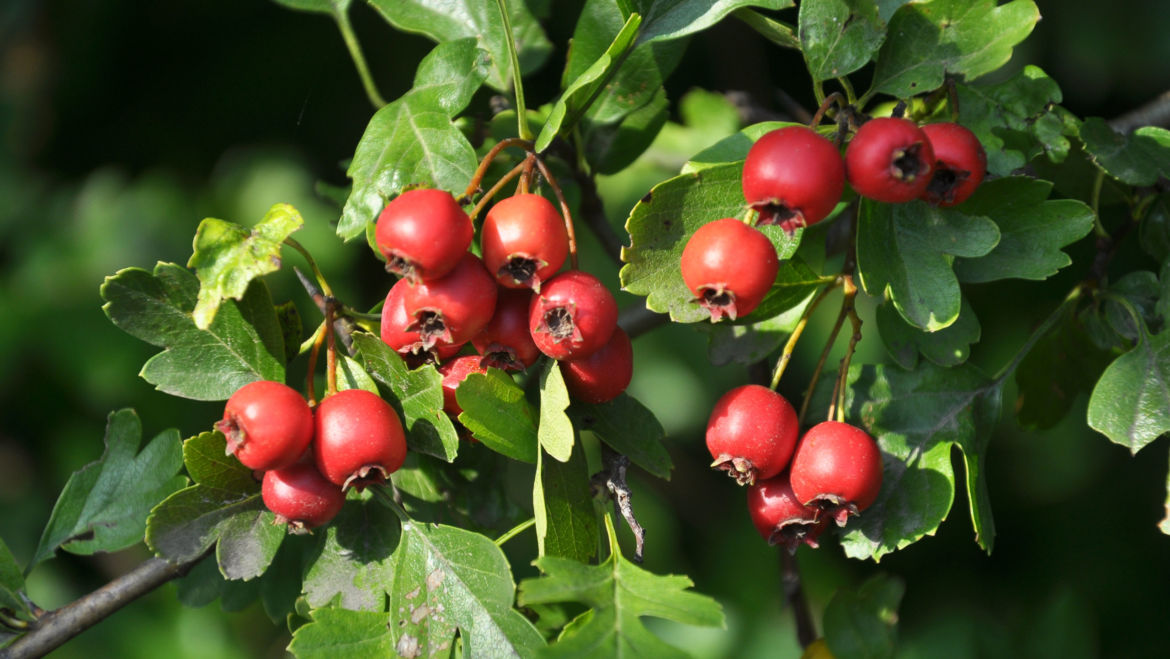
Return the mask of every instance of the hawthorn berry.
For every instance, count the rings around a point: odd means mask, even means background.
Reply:
[[[689,290],[696,296],[694,300],[709,312],[713,323],[726,316],[732,319],[748,314],[757,307],[771,287],[778,273],[779,263],[775,249],[770,240],[761,232],[734,218],[724,218],[704,225],[694,232],[684,248],[680,261],[682,277]]]
[[[307,461],[295,463],[280,469],[269,470],[264,473],[261,490],[262,499],[267,508],[276,515],[276,524],[287,524],[291,533],[304,533],[311,529],[324,525],[334,518],[343,506],[346,497],[339,487],[322,476],[313,463]]]
[[[470,245],[473,235],[473,229],[470,219],[449,192],[435,189],[416,189],[404,192],[387,204],[378,217],[375,230],[375,243],[386,258],[386,269],[405,278],[413,283],[442,277],[455,268]]]
[[[845,168],[848,181],[857,193],[873,200],[890,203],[908,202],[921,196],[931,180],[935,159],[931,143],[924,132],[913,122],[905,118],[883,117],[869,120],[859,128],[846,149]]]
[[[424,281],[403,291],[403,303],[406,313],[413,318],[406,330],[419,332],[421,342],[426,349],[437,344],[455,345],[467,342],[487,324],[494,312],[497,295],[497,284],[484,268],[480,259],[471,253],[464,253],[457,266],[443,278]]]
[[[263,471],[283,467],[293,463],[304,453],[313,436],[313,412],[299,392],[282,383],[262,380],[243,385],[226,402],[223,419],[213,424],[227,439],[227,453],[235,455],[242,464],[254,470]]]
[[[794,408],[783,396],[764,386],[749,384],[730,390],[718,400],[710,415],[706,432],[706,444],[714,460],[711,467],[724,470],[742,486],[773,477],[787,467],[797,441],[798,421]]]
[[[747,488],[747,503],[749,514],[755,527],[761,536],[772,545],[781,545],[793,553],[802,543],[816,549],[818,537],[828,525],[828,518],[818,518],[818,509],[801,504],[792,491],[788,471],[784,471],[768,479],[758,481]]]
[[[405,311],[404,294],[410,286],[406,279],[401,279],[392,286],[386,297],[382,310],[380,324],[380,335],[383,342],[399,353],[412,368],[427,362],[435,363],[450,358],[459,352],[463,344],[453,344],[437,341],[428,348],[424,346],[421,335],[417,329],[408,329],[415,320]]]
[[[470,373],[478,373],[485,374],[488,368],[481,364],[482,358],[477,355],[464,355],[444,363],[438,367],[438,372],[442,374],[443,410],[456,417],[463,411],[456,399],[456,391],[458,387]]]
[[[977,137],[967,128],[955,123],[938,123],[921,126],[930,142],[936,159],[933,174],[921,199],[937,206],[948,207],[961,203],[971,196],[982,181],[986,171],[986,154]]]
[[[484,365],[512,372],[522,371],[537,361],[541,354],[533,340],[528,325],[528,313],[533,294],[530,290],[499,289],[494,315],[487,324],[471,341],[476,350],[481,354]]]
[[[858,515],[877,499],[882,479],[882,459],[878,445],[870,435],[860,428],[843,422],[827,421],[810,428],[801,440],[792,459],[790,479],[793,491],[800,502],[818,509],[842,527],[850,515]]]
[[[488,212],[481,228],[481,245],[484,265],[502,286],[510,288],[530,288],[539,292],[541,284],[560,269],[568,256],[568,235],[563,219],[551,202],[539,194],[520,194],[499,201]]]
[[[313,446],[317,466],[323,476],[344,490],[352,486],[360,488],[372,483],[384,481],[403,464],[407,449],[403,428],[395,410],[384,400],[371,392],[359,389],[350,389],[338,392],[324,399],[316,408],[316,436]]]
[[[806,126],[787,126],[767,133],[759,138],[747,153],[742,176],[742,188],[747,203],[759,213],[758,225],[778,224],[790,235],[795,229],[818,223],[832,212],[843,193],[845,178],[844,164],[836,145]]]
[[[596,351],[606,344],[615,328],[617,319],[617,305],[612,295],[596,277],[579,270],[571,270],[555,276],[546,283],[539,294],[534,296],[529,307],[529,330],[536,346],[546,355],[557,360],[582,358]]]
[[[602,348],[583,358],[561,361],[559,365],[567,388],[572,397],[585,402],[599,404],[611,400],[624,392],[631,380],[633,370],[631,341],[625,331],[616,326],[609,340]]]

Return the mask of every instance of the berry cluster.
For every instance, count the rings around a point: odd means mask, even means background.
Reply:
[[[454,391],[469,374],[493,367],[509,372],[522,372],[544,354],[558,361],[569,392],[578,399],[596,403],[608,401],[624,391],[632,376],[632,353],[629,339],[617,325],[617,306],[614,298],[595,276],[574,268],[559,273],[570,253],[570,243],[564,219],[551,202],[539,194],[519,193],[496,202],[487,213],[480,231],[481,258],[468,251],[474,235],[472,221],[449,192],[433,189],[416,189],[405,192],[387,204],[376,222],[376,246],[385,256],[388,270],[401,276],[386,296],[381,319],[381,339],[414,365],[435,362],[443,376],[446,412],[460,414]],[[457,356],[469,342],[479,354]]]
[[[313,410],[298,392],[282,383],[257,380],[242,387],[227,400],[223,418],[214,425],[227,439],[227,453],[235,455],[244,466],[262,473],[262,497],[266,506],[293,532],[303,532],[327,523],[340,511],[345,499],[345,490],[383,481],[403,464],[407,450],[403,428],[395,410],[377,395],[358,389],[344,390],[327,397]]]
[[[714,460],[712,467],[725,470],[742,485],[748,485],[748,508],[753,522],[760,534],[772,544],[781,544],[793,550],[802,543],[815,547],[817,538],[832,519],[840,526],[872,504],[879,493],[882,477],[882,458],[877,444],[865,431],[846,423],[827,421],[812,427],[798,440],[798,420],[794,409],[783,396],[766,387],[750,384],[730,390],[716,404],[707,424],[706,443]]]

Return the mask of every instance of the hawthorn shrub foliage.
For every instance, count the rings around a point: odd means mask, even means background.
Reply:
[[[804,428],[824,419],[824,410],[867,431],[880,445],[883,467],[881,490],[870,507],[837,532],[849,557],[878,559],[935,532],[955,501],[956,476],[950,455],[958,446],[976,542],[990,553],[995,537],[983,459],[994,426],[1007,402],[1025,427],[1053,427],[1080,391],[1089,391],[1088,425],[1136,452],[1170,429],[1170,204],[1159,182],[1170,173],[1170,132],[1150,127],[1116,133],[1103,119],[1076,117],[1062,107],[1059,85],[1035,66],[984,82],[1006,62],[1040,17],[1032,0],[851,1],[846,0],[587,0],[565,62],[548,62],[552,49],[538,19],[549,16],[551,3],[368,0],[391,28],[425,35],[437,43],[418,66],[413,88],[374,112],[346,170],[352,183],[335,227],[339,240],[367,241],[371,251],[355,250],[354,259],[383,258],[374,241],[375,220],[390,199],[417,186],[450,191],[466,211],[501,179],[517,175],[523,190],[563,203],[582,221],[581,200],[593,175],[620,175],[647,147],[668,118],[663,82],[678,63],[687,37],[722,20],[742,20],[781,49],[798,49],[818,99],[828,90],[826,120],[813,127],[842,150],[868,117],[898,114],[918,124],[954,121],[971,130],[987,152],[987,180],[964,202],[951,207],[860,199],[848,186],[835,210],[814,228],[759,226],[781,261],[770,290],[750,313],[712,324],[679,273],[681,253],[693,233],[721,217],[753,220],[741,187],[742,162],[759,136],[791,123],[754,124],[690,157],[677,176],[658,184],[628,212],[620,286],[674,322],[695,324],[709,334],[712,361],[785,361],[826,290],[844,289],[840,318],[855,331],[878,332],[890,358],[886,362],[829,364],[807,394]],[[603,404],[573,400],[558,365],[545,357],[518,376],[493,368],[469,374],[457,390],[458,417],[445,414],[442,377],[433,364],[409,365],[378,336],[377,300],[341,300],[327,308],[345,330],[320,349],[332,353],[334,389],[360,388],[385,397],[405,425],[409,452],[390,484],[353,489],[337,518],[311,535],[289,535],[262,503],[260,481],[225,450],[225,438],[208,418],[208,431],[181,442],[177,432],[164,430],[144,445],[137,417],[129,410],[112,412],[101,459],[76,473],[62,491],[31,564],[51,558],[59,548],[79,554],[112,551],[145,541],[154,554],[174,562],[197,562],[178,596],[191,604],[219,598],[237,607],[259,598],[274,621],[288,624],[297,656],[682,655],[643,626],[643,616],[719,627],[721,605],[694,590],[686,576],[655,575],[622,554],[608,508],[591,495],[589,446],[603,446],[605,476],[626,459],[649,477],[669,479],[671,462],[660,425],[646,406],[624,393]],[[296,209],[280,203],[250,227],[218,219],[203,220],[188,263],[117,271],[100,288],[108,318],[124,331],[161,349],[141,369],[141,377],[168,394],[200,401],[225,400],[246,383],[286,380],[286,367],[323,343],[325,322],[308,334],[290,303],[273,301],[265,277],[290,277],[291,236],[304,222]],[[966,362],[981,326],[963,286],[1005,279],[1044,280],[1070,265],[1085,274],[1014,356],[994,374]],[[827,646],[842,657],[852,649],[882,654],[891,641],[887,612],[897,606],[902,586],[884,577],[840,594],[825,617]],[[12,555],[0,544],[0,605],[7,621],[34,620]],[[562,94],[547,105],[527,109],[521,93],[523,76],[543,66],[563,66]],[[489,118],[462,115],[473,95],[485,88],[515,98],[516,109]],[[1149,257],[1150,270],[1114,272],[1107,268],[1120,241],[1136,241]],[[541,575],[518,583],[500,545],[525,542]],[[347,29],[349,0],[276,0],[289,8],[334,16]],[[878,300],[876,323],[859,330],[851,303],[859,294]],[[860,616],[873,620],[857,647],[836,640],[838,630]],[[1062,248],[1093,236],[1097,257],[1091,263],[1074,263]],[[1020,398],[1004,402],[1004,386],[1014,376]],[[535,541],[514,535],[533,519]]]

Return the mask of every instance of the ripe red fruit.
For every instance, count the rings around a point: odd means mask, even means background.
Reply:
[[[632,347],[629,337],[621,328],[617,326],[606,344],[595,352],[583,358],[561,361],[559,365],[567,388],[572,397],[585,402],[598,404],[606,402],[616,397],[626,389],[632,377]]]
[[[711,467],[725,470],[742,485],[770,478],[781,472],[788,464],[797,441],[798,423],[796,412],[784,397],[768,388],[750,383],[725,393],[714,406],[707,425],[706,444],[714,460]]]
[[[934,172],[924,194],[921,198],[929,203],[944,207],[957,205],[971,196],[982,181],[986,172],[986,154],[977,137],[968,129],[956,123],[938,123],[921,126],[930,142],[936,159]]]
[[[848,181],[858,194],[877,201],[892,203],[908,202],[921,196],[932,178],[935,157],[930,141],[919,127],[911,121],[903,118],[883,117],[872,119],[861,126],[848,145],[845,156],[845,167]]]
[[[494,315],[480,332],[472,339],[473,346],[483,356],[482,364],[511,372],[522,371],[533,364],[542,355],[533,340],[528,325],[528,313],[533,294],[528,290],[499,289]]]
[[[324,525],[334,518],[341,509],[345,500],[345,495],[339,487],[322,476],[312,462],[299,462],[283,468],[265,471],[262,481],[262,499],[268,509],[274,513],[278,524],[287,524],[291,533],[303,533],[310,529]]]
[[[792,488],[798,500],[821,511],[840,525],[844,525],[849,516],[858,514],[870,506],[878,496],[882,479],[882,460],[879,446],[865,431],[849,424],[827,420],[809,429],[801,440],[793,457],[790,476]]]
[[[582,358],[596,351],[606,344],[616,326],[617,316],[617,305],[612,295],[596,277],[578,270],[571,270],[555,276],[542,287],[541,293],[532,299],[529,310],[529,329],[534,342],[543,353],[557,360]]]
[[[479,258],[470,253],[464,253],[457,266],[448,274],[440,279],[428,280],[406,288],[402,294],[406,313],[414,319],[406,329],[418,331],[424,347],[429,348],[437,343],[450,345],[466,343],[487,324],[494,312],[497,294],[497,284],[484,268]]]
[[[726,316],[732,319],[746,315],[756,308],[769,290],[777,275],[779,264],[774,246],[764,234],[736,219],[724,218],[704,225],[694,232],[684,248],[680,262],[682,277],[688,288],[696,296],[694,301],[709,311],[713,323]]]
[[[442,375],[443,401],[443,410],[455,416],[460,414],[462,410],[457,401],[456,394],[457,387],[472,373],[486,374],[487,368],[480,363],[482,359],[479,355],[464,355],[447,362],[439,366],[438,370]]]
[[[793,553],[802,543],[817,548],[817,539],[827,526],[828,518],[818,518],[818,510],[800,503],[793,493],[789,480],[789,472],[785,471],[769,479],[757,481],[747,489],[747,505],[753,524],[761,536],[772,545],[781,545]]]
[[[568,255],[568,236],[563,219],[551,202],[539,194],[520,194],[499,201],[488,212],[481,229],[481,243],[484,265],[502,286],[513,288],[530,288],[539,292],[541,284],[558,271]]]
[[[749,151],[743,168],[742,187],[747,204],[759,212],[758,225],[778,224],[790,235],[795,229],[817,223],[831,213],[843,194],[845,178],[844,164],[836,146],[832,142],[805,126],[787,126],[767,133],[759,138]]]
[[[415,189],[403,193],[387,204],[378,217],[375,233],[376,246],[387,258],[386,269],[414,283],[444,276],[456,266],[471,243],[473,232],[471,221],[449,192],[435,189]]]
[[[227,442],[227,453],[236,455],[242,464],[254,470],[276,469],[293,463],[304,453],[313,435],[313,414],[304,398],[295,390],[282,383],[270,381],[255,381],[241,387],[227,400],[223,419],[215,423],[215,428],[225,435]]]
[[[392,286],[386,297],[381,314],[380,329],[381,339],[403,357],[412,368],[426,362],[437,362],[454,356],[464,344],[453,344],[437,341],[429,348],[425,347],[418,329],[408,329],[415,320],[405,311],[404,294],[410,286],[406,279],[401,279]]]
[[[318,406],[316,412],[316,440],[313,444],[317,467],[325,478],[344,489],[354,486],[360,489],[368,484],[383,481],[403,464],[407,449],[402,425],[394,409],[380,397],[365,390],[351,389],[338,392],[324,399]]]

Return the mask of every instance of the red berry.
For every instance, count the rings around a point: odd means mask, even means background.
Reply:
[[[254,470],[268,470],[283,467],[293,463],[304,453],[313,436],[313,421],[312,412],[304,398],[295,390],[282,383],[269,381],[255,381],[241,387],[226,402],[223,420],[215,422],[215,428],[225,435],[227,442],[227,453],[236,455],[242,464]]]
[[[482,358],[477,355],[464,355],[447,362],[439,366],[438,371],[443,375],[442,382],[444,404],[442,409],[452,415],[457,416],[462,412],[462,408],[458,404],[456,396],[456,390],[469,374],[474,373],[486,374],[487,368],[481,364]]]
[[[444,276],[454,268],[471,243],[473,232],[471,221],[449,192],[435,189],[415,189],[403,193],[389,203],[378,217],[375,233],[375,243],[387,260],[386,269],[415,283]]]
[[[563,219],[551,202],[539,194],[520,194],[497,202],[487,214],[481,229],[481,243],[484,265],[502,286],[513,288],[530,288],[539,292],[541,284],[558,271],[568,255],[568,236]]]
[[[747,204],[760,213],[759,225],[779,224],[789,235],[797,228],[815,224],[832,212],[843,193],[845,178],[844,164],[836,146],[813,130],[803,126],[788,126],[767,133],[759,138],[749,151],[743,168],[742,187]]]
[[[633,369],[632,358],[632,347],[629,337],[621,328],[617,326],[605,346],[583,358],[563,361],[559,364],[568,390],[572,397],[585,402],[599,404],[613,399],[623,392],[630,383]]]
[[[557,360],[582,358],[596,351],[606,344],[616,326],[617,316],[617,305],[612,295],[596,277],[578,270],[571,270],[555,276],[544,285],[539,295],[534,296],[529,309],[529,329],[534,342],[543,353]]]
[[[714,460],[711,467],[725,470],[742,485],[773,477],[787,467],[798,437],[798,422],[796,412],[784,397],[768,388],[758,385],[750,384],[738,387],[724,394],[714,406],[707,425],[706,444]]]
[[[968,129],[956,123],[938,123],[921,126],[930,142],[936,159],[934,172],[925,192],[921,198],[929,203],[944,207],[954,206],[968,199],[982,181],[986,171],[986,154],[977,137]]]
[[[856,515],[870,506],[878,496],[882,479],[882,459],[878,444],[863,430],[846,423],[827,421],[810,428],[801,440],[793,458],[790,477],[793,490],[799,501],[819,509],[839,525],[844,525],[850,515]]]
[[[412,330],[408,329],[415,320],[405,311],[404,295],[410,284],[403,278],[394,284],[388,293],[381,313],[380,334],[383,341],[401,355],[412,368],[427,362],[436,363],[454,356],[462,348],[463,344],[452,344],[440,341],[435,342],[430,348],[426,348],[417,329]]]
[[[479,258],[470,253],[464,253],[458,265],[447,275],[439,279],[427,280],[405,289],[403,293],[403,303],[407,314],[414,319],[406,329],[418,331],[423,346],[429,348],[437,343],[450,345],[466,343],[487,324],[494,312],[497,294],[497,284],[484,268]]]
[[[502,369],[511,372],[522,371],[533,364],[542,354],[533,341],[528,325],[528,313],[533,293],[527,290],[500,289],[494,313],[488,323],[472,340],[473,347],[482,355],[484,365]]]
[[[262,481],[262,498],[267,508],[274,513],[278,524],[287,524],[291,533],[300,533],[324,525],[334,518],[341,509],[345,500],[345,495],[339,487],[322,476],[312,462],[299,462],[283,468],[265,471]]]
[[[402,425],[394,409],[379,396],[361,389],[351,389],[338,392],[324,399],[318,406],[316,412],[316,439],[313,445],[317,467],[328,480],[347,489],[352,486],[361,488],[368,484],[383,481],[403,464],[407,449]]]
[[[848,145],[845,156],[846,173],[850,184],[859,195],[878,201],[892,203],[908,202],[921,196],[931,180],[935,158],[930,141],[922,130],[910,120],[900,118],[884,117],[870,120],[861,126]]]
[[[801,504],[793,493],[789,480],[789,472],[785,471],[769,479],[757,481],[747,489],[747,505],[753,524],[761,536],[772,545],[781,545],[793,552],[803,543],[816,549],[818,537],[828,525],[828,518],[818,519],[818,509]]]
[[[726,316],[732,319],[746,315],[757,307],[771,287],[777,275],[779,264],[774,246],[764,234],[736,219],[724,218],[704,225],[694,232],[684,248],[680,262],[682,277],[688,288],[696,296],[694,301],[709,311],[713,323]]]

